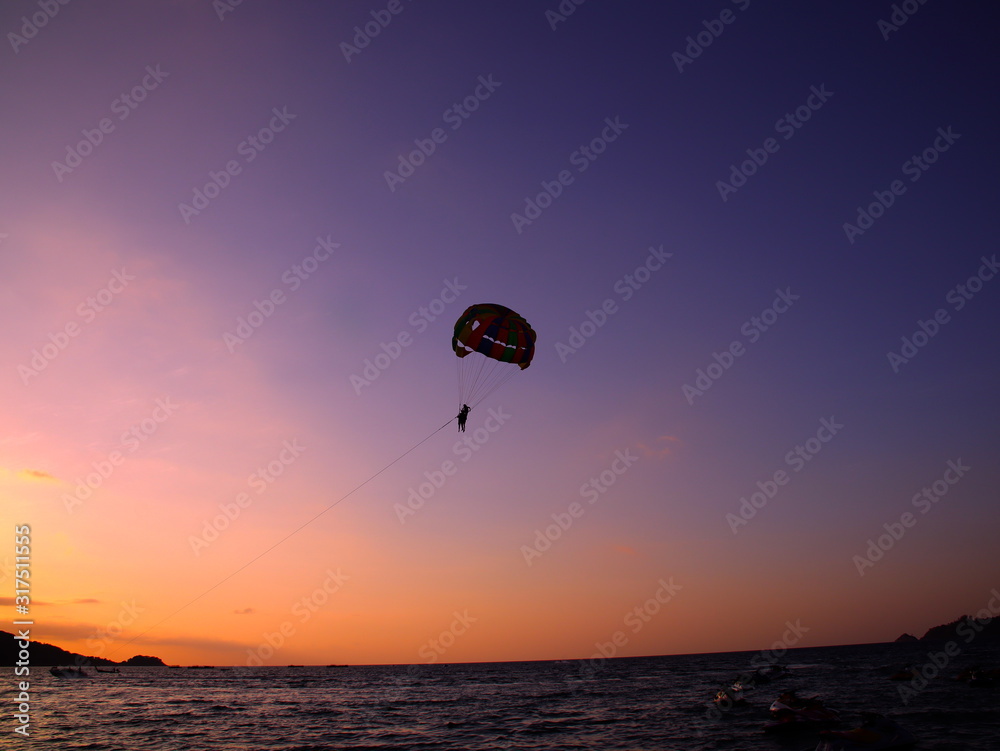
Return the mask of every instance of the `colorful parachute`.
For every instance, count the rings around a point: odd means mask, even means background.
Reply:
[[[495,304],[477,304],[469,307],[458,319],[455,325],[452,347],[459,359],[458,375],[460,404],[467,404],[473,407],[508,380],[518,369],[523,370],[529,366],[533,357],[536,334],[524,318],[509,308]]]

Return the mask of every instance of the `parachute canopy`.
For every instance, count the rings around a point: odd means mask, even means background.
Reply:
[[[506,306],[485,303],[473,305],[464,311],[455,324],[452,347],[459,360],[459,403],[474,406],[504,383],[518,370],[526,369],[530,364],[534,353],[536,334],[524,318]]]

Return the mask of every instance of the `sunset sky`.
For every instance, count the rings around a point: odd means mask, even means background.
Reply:
[[[906,2],[910,17],[889,2],[773,3],[745,0],[663,4],[591,2],[303,2],[200,0],[50,4],[17,0],[1,8],[0,304],[8,325],[0,342],[0,605],[13,621],[13,526],[31,525],[33,637],[93,656],[158,655],[171,664],[407,663],[584,658],[618,637],[618,656],[766,649],[799,623],[792,647],[884,641],[980,610],[998,586],[1000,395],[996,63],[992,20],[978,2]],[[451,334],[456,318],[473,303],[502,303],[526,317],[538,335],[534,362],[471,411],[464,445],[454,423],[435,433],[460,407]]]

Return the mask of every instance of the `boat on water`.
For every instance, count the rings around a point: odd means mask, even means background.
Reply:
[[[764,725],[764,732],[773,733],[815,728],[838,723],[840,719],[838,713],[824,706],[823,702],[816,697],[798,697],[794,691],[786,691],[770,706],[772,721]]]
[[[60,667],[54,666],[50,668],[50,673],[54,676],[60,678],[76,679],[83,678],[88,678],[92,677],[81,668],[67,667]]]
[[[106,669],[96,666],[94,667],[95,671],[99,673],[116,674],[120,673],[120,671],[117,667]]]

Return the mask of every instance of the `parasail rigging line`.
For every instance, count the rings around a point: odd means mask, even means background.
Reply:
[[[161,625],[179,613],[183,611],[272,551],[352,495],[420,446],[453,422],[457,418],[452,418],[412,446],[361,483],[314,515],[228,575],[151,626],[130,639],[113,648],[108,654],[113,654]]]

